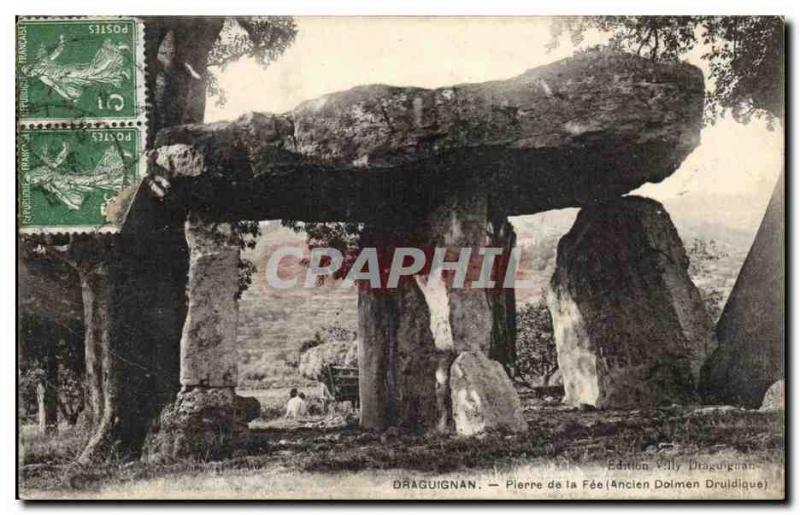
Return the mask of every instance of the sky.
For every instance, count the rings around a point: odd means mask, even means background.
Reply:
[[[230,120],[250,111],[284,113],[303,101],[358,85],[380,83],[400,86],[439,87],[468,82],[481,82],[513,77],[529,69],[567,57],[577,49],[565,37],[556,49],[548,52],[546,45],[550,40],[551,19],[543,17],[523,18],[483,18],[353,17],[347,18],[297,17],[298,33],[295,43],[269,67],[262,67],[250,59],[243,59],[216,71],[221,86],[226,92],[227,102],[220,106],[210,97],[206,111],[206,121]],[[647,184],[635,192],[666,203],[678,199],[709,200],[709,216],[714,217],[713,202],[729,202],[732,198],[745,207],[741,222],[745,228],[755,230],[772,192],[783,161],[783,135],[781,130],[770,131],[762,121],[743,125],[729,119],[724,119],[702,130],[701,143],[672,176],[658,184]],[[707,68],[701,58],[704,48],[698,47],[686,59],[707,73]],[[584,45],[601,43],[605,36],[595,32],[587,35]],[[729,205],[721,213],[730,213]]]

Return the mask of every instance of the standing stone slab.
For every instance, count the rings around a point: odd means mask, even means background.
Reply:
[[[668,215],[658,202],[640,197],[627,197],[581,210],[571,231],[559,241],[556,270],[552,279],[548,302],[553,319],[559,366],[563,376],[566,403],[572,405],[588,404],[599,407],[640,406],[687,402],[695,400],[695,388],[702,363],[715,347],[712,325],[698,292],[687,274],[689,261],[677,232]]]
[[[514,288],[504,288],[503,284],[509,264],[507,260],[500,265],[496,266],[494,275],[495,287],[485,290],[487,299],[492,306],[493,316],[493,324],[491,344],[488,356],[501,364],[512,377],[516,375],[516,363],[517,359],[516,344],[517,333],[516,314],[516,293]],[[498,219],[494,219],[491,224],[489,234],[491,246],[503,248],[503,256],[510,256],[512,250],[516,245],[516,234],[512,225],[504,215]]]
[[[453,417],[457,434],[472,435],[494,429],[512,432],[522,432],[528,429],[524,419],[521,404],[512,383],[501,364],[480,353],[464,352],[459,355],[452,364],[450,377]]]
[[[776,186],[757,234],[715,330],[720,346],[706,363],[703,371],[702,394],[707,402],[737,404],[756,409],[769,386],[785,377],[785,233],[784,175],[782,174]]]
[[[358,310],[359,314],[359,385],[361,425],[367,429],[380,430],[393,426],[413,431],[423,431],[436,427],[438,422],[436,367],[439,360],[448,354],[437,351],[430,329],[430,316],[422,294],[414,281],[401,283],[396,290],[371,290],[365,287],[359,290]]]
[[[361,425],[368,428],[379,429],[396,426],[412,430],[460,431],[454,423],[450,374],[453,362],[460,353],[469,352],[483,356],[491,351],[496,312],[484,289],[469,288],[470,276],[463,287],[454,284],[448,271],[427,268],[393,288],[377,290],[362,289],[359,293],[359,304]],[[446,261],[456,261],[461,248],[470,248],[477,255],[478,248],[488,245],[488,203],[485,193],[478,187],[467,187],[452,192],[439,206],[411,229],[399,236],[387,230],[382,240],[429,249],[439,248],[448,250]],[[505,324],[506,310],[499,310]],[[513,388],[507,394],[517,399]],[[488,420],[494,419],[494,415],[486,414]],[[486,405],[478,405],[479,412]],[[478,376],[477,381],[489,376]]]
[[[182,386],[235,387],[237,382],[236,328],[238,320],[238,302],[236,298],[238,287],[239,248],[230,241],[230,227],[226,224],[206,224],[196,217],[190,217],[185,226],[190,255],[189,279],[187,287],[188,309],[181,340],[181,371],[180,378]]]
[[[393,422],[393,413],[394,387],[392,383],[393,369],[390,358],[390,350],[396,346],[396,330],[394,326],[395,298],[361,287],[358,292],[358,318],[359,352],[358,356],[359,378],[360,426],[370,430],[384,430]]]

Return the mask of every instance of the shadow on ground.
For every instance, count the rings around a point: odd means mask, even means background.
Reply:
[[[299,471],[331,473],[372,469],[392,469],[439,473],[468,469],[500,469],[534,463],[576,464],[603,463],[613,460],[640,461],[734,452],[753,462],[784,463],[784,413],[767,413],[730,407],[673,407],[642,410],[586,410],[527,404],[525,414],[530,429],[524,434],[493,433],[472,437],[406,434],[394,429],[381,433],[363,431],[354,424],[339,428],[293,427],[284,424],[260,429],[255,423],[249,443],[230,459],[218,462],[185,461],[167,464],[111,463],[86,467],[75,464],[74,457],[80,449],[80,438],[63,433],[49,444],[33,436],[23,436],[24,453],[20,476],[22,490],[74,489],[91,491],[109,483],[128,482],[168,476],[173,474],[224,475],[228,472],[255,471],[278,467]]]

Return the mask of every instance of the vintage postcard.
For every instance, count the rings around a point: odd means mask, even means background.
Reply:
[[[18,497],[25,500],[165,499],[294,500],[786,500],[785,299],[784,19],[776,16],[369,17],[212,16],[21,16],[16,19],[16,80]]]

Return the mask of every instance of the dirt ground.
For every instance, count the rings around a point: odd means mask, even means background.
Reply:
[[[367,498],[371,496],[409,498],[431,495],[430,489],[405,488],[404,480],[410,477],[431,480],[475,478],[480,488],[439,492],[434,495],[456,498],[502,497],[506,498],[614,496],[614,492],[577,489],[568,491],[507,488],[499,491],[510,480],[539,478],[546,484],[557,478],[607,478],[611,472],[641,479],[660,471],[670,475],[669,464],[684,464],[684,474],[693,462],[750,464],[735,477],[770,478],[770,497],[782,494],[784,455],[784,413],[769,413],[726,407],[672,407],[642,410],[579,410],[525,398],[525,415],[530,428],[523,434],[492,433],[475,437],[407,434],[392,429],[380,434],[360,430],[351,416],[324,420],[318,416],[296,422],[277,419],[253,421],[250,443],[229,460],[218,462],[183,462],[157,465],[136,462],[80,467],[72,463],[71,454],[78,452],[79,438],[62,431],[59,445],[23,430],[19,491],[24,498],[136,498],[141,497],[170,498]],[[617,492],[620,497],[652,497],[660,494],[633,489]],[[668,498],[692,497],[692,492],[666,489],[659,493]],[[735,497],[767,495],[761,490],[736,490]],[[703,494],[710,497],[727,495],[724,489]],[[717,470],[723,479],[729,477],[724,470]]]

